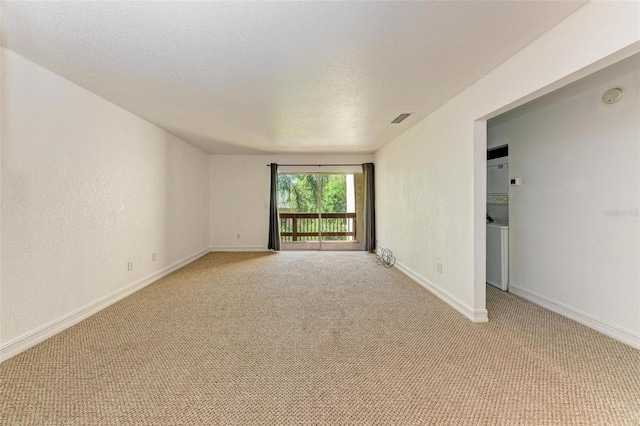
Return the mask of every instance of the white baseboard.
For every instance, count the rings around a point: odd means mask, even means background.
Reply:
[[[439,287],[429,281],[401,263],[396,261],[395,265],[400,271],[432,293],[473,322],[481,323],[482,322],[488,322],[488,311],[485,309],[475,309],[467,305],[456,297]]]
[[[128,285],[57,319],[36,329],[10,341],[0,346],[0,363],[26,350],[85,319],[118,301],[152,283],[178,269],[209,253],[209,247],[196,253],[184,259],[162,269],[138,281]]]
[[[271,251],[263,246],[214,246],[210,247],[210,252],[254,252]]]
[[[545,308],[549,310],[564,316],[615,339],[637,349],[640,349],[640,335],[615,325],[611,324],[592,315],[581,311],[560,302],[555,301],[551,299],[531,291],[510,283],[509,286],[509,292],[513,294]]]

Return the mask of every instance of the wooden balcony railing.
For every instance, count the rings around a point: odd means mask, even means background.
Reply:
[[[323,241],[355,241],[356,237],[356,213],[307,213],[279,212],[281,241],[285,242],[308,241],[318,241],[321,237]]]

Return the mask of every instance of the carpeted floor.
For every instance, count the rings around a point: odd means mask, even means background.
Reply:
[[[474,324],[396,270],[376,266],[374,256],[360,252],[286,252],[277,253],[212,253],[35,347],[1,364],[0,421],[3,425],[70,424],[200,425],[219,424],[250,425],[254,424],[505,425],[640,425],[640,352],[578,324],[511,295],[488,288],[489,324]]]

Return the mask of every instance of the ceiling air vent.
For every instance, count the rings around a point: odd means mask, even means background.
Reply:
[[[391,123],[396,124],[400,123],[412,114],[410,113],[402,113],[391,122]]]

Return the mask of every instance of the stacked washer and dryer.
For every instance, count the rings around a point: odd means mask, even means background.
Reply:
[[[509,197],[508,146],[493,149],[488,151],[487,170],[487,208],[486,257],[486,282],[504,291],[508,291],[509,277],[509,216],[508,211]]]

